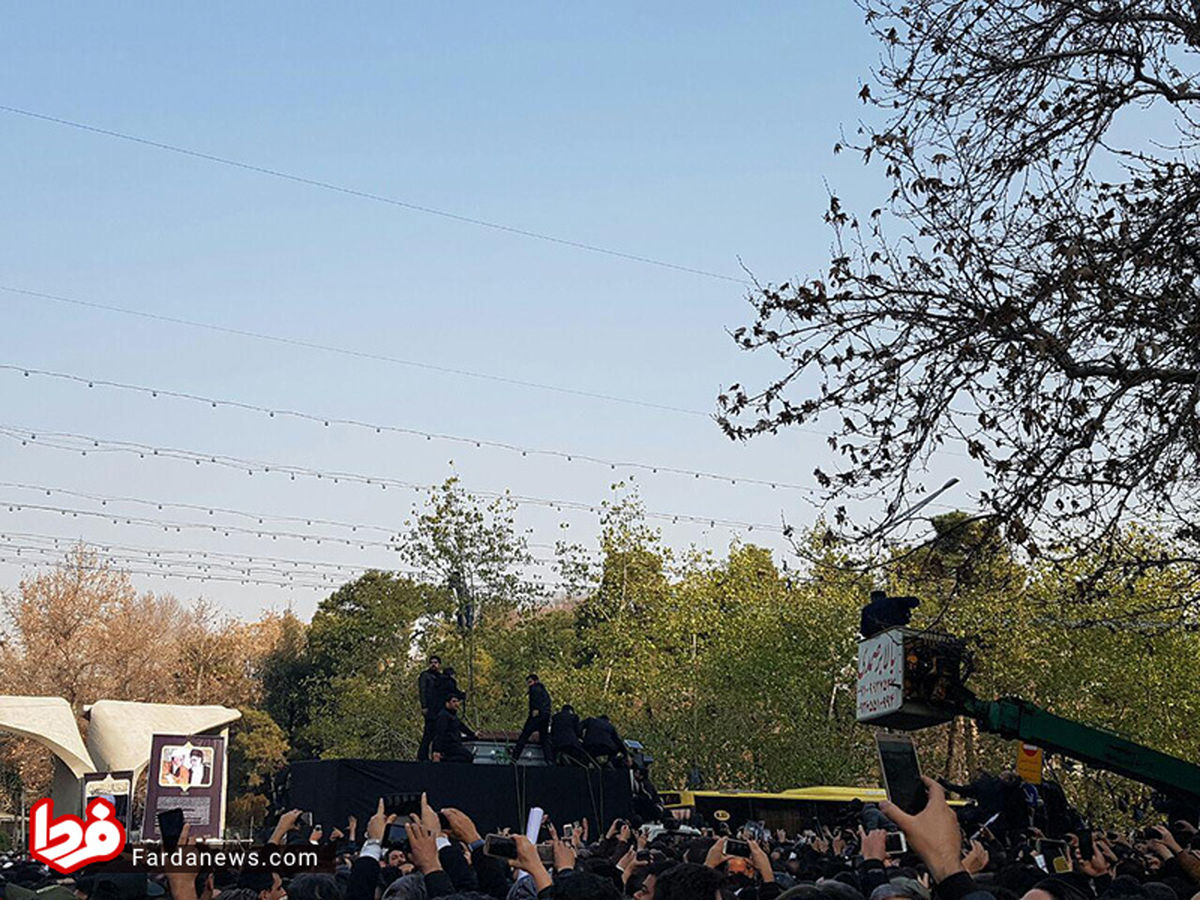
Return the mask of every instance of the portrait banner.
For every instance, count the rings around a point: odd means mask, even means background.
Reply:
[[[152,737],[151,759],[147,770],[147,794],[142,833],[144,840],[159,840],[158,814],[173,809],[181,809],[191,837],[220,838],[223,824],[225,799],[225,739],[219,736],[203,735],[156,735]]]

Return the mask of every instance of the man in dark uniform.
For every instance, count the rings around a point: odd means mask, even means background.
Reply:
[[[444,696],[442,689],[441,660],[437,655],[430,657],[428,669],[422,671],[418,678],[418,692],[421,712],[423,717],[423,730],[416,761],[427,761],[438,717],[442,708]]]
[[[460,690],[446,696],[442,710],[438,713],[433,741],[433,761],[438,762],[473,762],[473,754],[463,743],[464,736],[474,740],[476,735],[458,716],[458,711],[465,696]]]
[[[596,717],[586,719],[583,723],[584,731],[582,741],[584,751],[598,763],[603,766],[610,762],[615,765],[618,759],[624,761],[627,757],[627,748],[606,714]]]
[[[551,719],[550,728],[550,745],[556,760],[559,765],[572,761],[584,762],[585,758],[582,751],[582,730],[580,718],[569,704],[565,704]]]
[[[522,752],[534,732],[538,732],[538,741],[548,762],[552,762],[549,747],[548,737],[551,713],[551,699],[548,692],[535,673],[527,676],[529,710],[527,719],[512,753],[512,761],[519,761]]]

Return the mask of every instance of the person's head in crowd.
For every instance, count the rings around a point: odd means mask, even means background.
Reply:
[[[930,900],[930,891],[919,882],[910,878],[895,878],[876,887],[869,896],[869,900]]]
[[[818,885],[829,900],[864,900],[862,893],[852,884],[843,879],[842,875],[850,874],[842,872],[831,879],[822,880]]]
[[[247,888],[254,892],[256,900],[282,900],[286,895],[279,873],[265,868],[258,867],[244,869],[239,877],[238,888]],[[233,900],[241,900],[240,897]]]
[[[577,871],[603,878],[607,880],[619,889],[623,886],[621,870],[607,859],[592,857],[578,860],[576,865]]]
[[[531,673],[526,676],[526,681],[527,685],[531,687],[535,684],[539,682],[539,676],[535,673]]]
[[[656,900],[655,888],[658,877],[664,872],[678,864],[673,860],[661,860],[644,867],[630,879],[627,892],[631,894],[635,900]]]
[[[385,866],[392,868],[400,868],[407,860],[404,851],[398,848],[393,848],[388,851],[384,861]]]
[[[1092,900],[1093,896],[1088,886],[1072,875],[1056,875],[1039,881],[1034,887],[1025,894],[1023,900]]]
[[[445,702],[445,708],[452,712],[457,713],[461,707],[462,702],[465,698],[465,694],[460,691],[455,691],[447,695]]]
[[[997,871],[994,883],[998,887],[1008,889],[1021,896],[1025,894],[1045,877],[1045,873],[1035,866],[1015,864],[1001,868]]]
[[[1177,893],[1171,886],[1162,881],[1151,881],[1144,884],[1143,887],[1145,894],[1151,900],[1179,900]]]
[[[611,880],[586,872],[579,872],[572,876],[561,879],[555,883],[551,896],[555,900],[621,900],[622,892]]]
[[[381,900],[427,900],[427,896],[423,874],[414,872],[394,880],[387,886],[383,892]]]
[[[1145,900],[1149,896],[1140,881],[1130,876],[1119,876],[1115,877],[1101,896],[1101,900]]]
[[[239,873],[237,869],[228,866],[214,869],[209,878],[211,886],[211,897],[222,896],[226,892],[237,887]]]
[[[447,666],[443,671],[444,675],[449,678],[454,678],[456,675],[456,669],[452,666]]]
[[[705,865],[693,863],[681,863],[662,873],[656,880],[654,900],[719,900],[723,879],[721,874]]]
[[[344,888],[333,875],[320,873],[307,873],[298,875],[290,880],[286,893],[288,900],[344,900]]]
[[[1179,900],[1191,900],[1194,894],[1200,892],[1195,888],[1186,880],[1178,876],[1171,876],[1163,879],[1162,883],[1173,890]]]
[[[435,673],[440,673],[442,662],[440,656],[434,655],[429,657],[428,669]]]

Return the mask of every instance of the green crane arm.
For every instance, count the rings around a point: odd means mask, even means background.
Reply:
[[[984,730],[1012,740],[1021,740],[1138,781],[1168,793],[1182,793],[1200,800],[1200,766],[1135,743],[1108,732],[1060,717],[1019,698],[1004,698],[990,702],[970,697],[963,704],[963,712],[977,721]]]

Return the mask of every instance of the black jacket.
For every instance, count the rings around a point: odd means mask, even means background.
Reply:
[[[443,677],[440,673],[436,673],[428,669],[424,669],[418,677],[418,692],[421,709],[427,710],[429,715],[436,715],[444,701],[440,700]]]
[[[434,752],[445,753],[464,748],[462,737],[476,738],[475,733],[450,710],[444,708],[438,713],[432,747]]]
[[[582,727],[579,716],[572,711],[566,710],[561,710],[552,716],[550,727],[550,743],[552,748],[556,750],[573,749],[581,748]]]
[[[603,718],[587,718],[583,723],[584,732],[583,737],[583,746],[590,753],[596,754],[623,755],[627,752],[625,746],[616,729],[611,722]]]
[[[528,691],[530,717],[544,717],[549,718],[551,713],[551,698],[544,685],[539,681],[529,686]]]
[[[436,695],[435,704],[438,710],[442,709],[446,700],[451,696],[459,692],[458,684],[455,676],[443,673],[440,677],[435,690]]]

